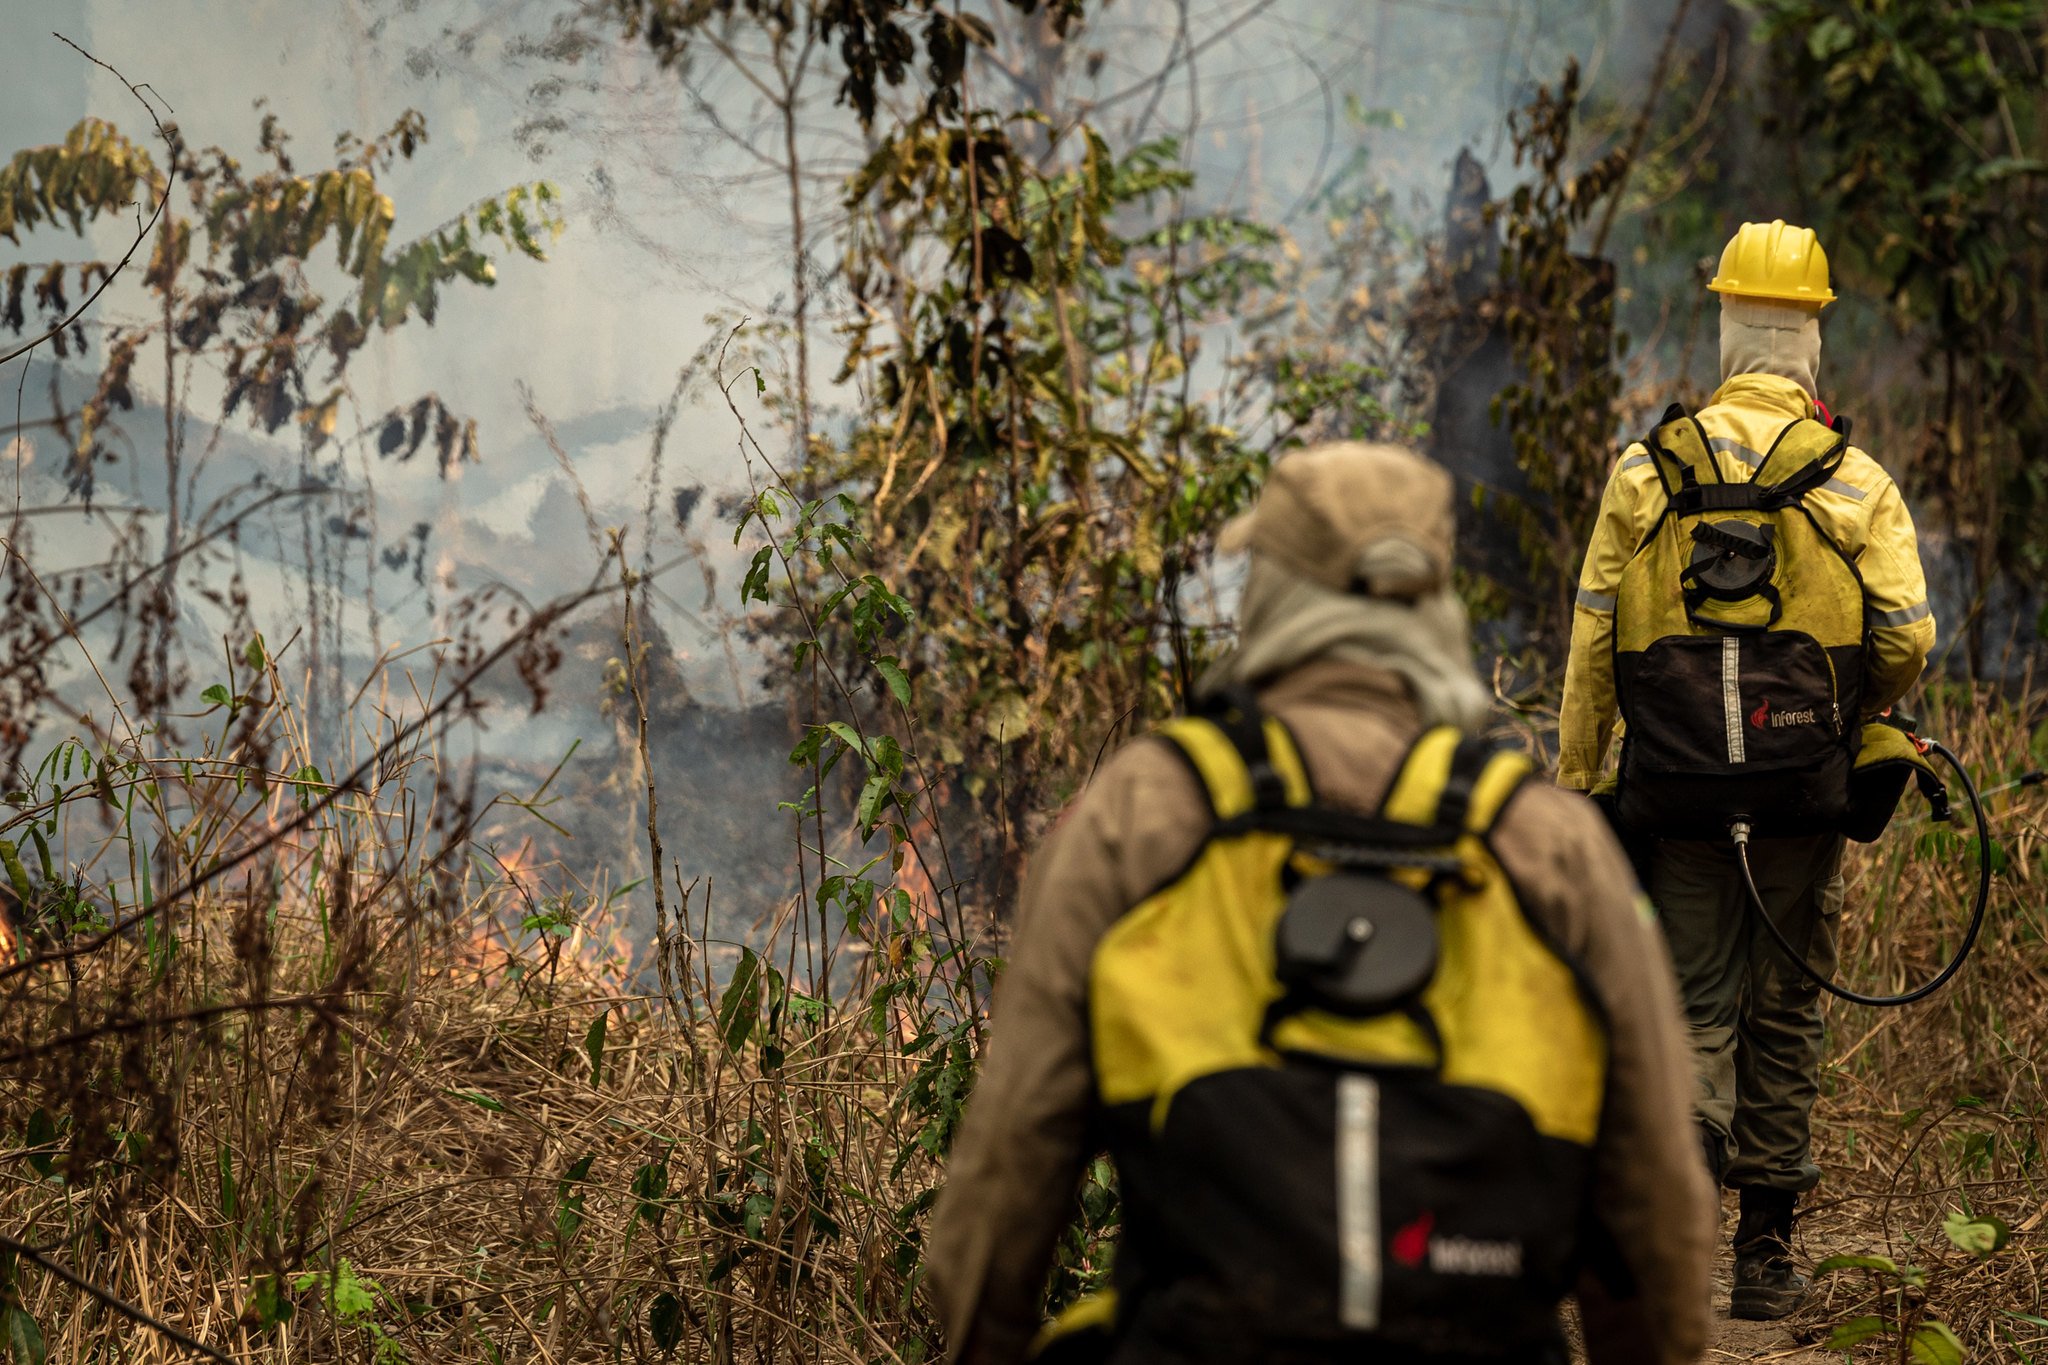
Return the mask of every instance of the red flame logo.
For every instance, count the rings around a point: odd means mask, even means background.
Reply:
[[[1749,715],[1749,722],[1753,727],[1761,730],[1767,726],[1771,712],[1769,698],[1764,698],[1753,712]]]
[[[1418,1268],[1427,1260],[1434,1223],[1434,1214],[1425,1212],[1396,1232],[1391,1240],[1390,1252],[1396,1263],[1409,1268]]]

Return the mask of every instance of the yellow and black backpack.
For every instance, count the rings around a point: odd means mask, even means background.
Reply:
[[[1853,562],[1804,504],[1807,496],[1833,479],[1848,447],[1847,423],[1799,419],[1786,426],[1747,480],[1726,480],[1707,434],[1696,418],[1674,404],[1643,443],[1659,476],[1667,504],[1623,571],[1616,598],[1615,678],[1625,728],[1615,803],[1618,822],[1631,832],[1669,838],[1724,839],[1732,820],[1746,817],[1760,834],[1784,836],[1838,831],[1849,815],[1851,772],[1857,749],[1867,630],[1862,582]]]
[[[1288,729],[1241,697],[1227,713],[1172,722],[1163,732],[1201,779],[1214,822],[1192,863],[1108,930],[1091,962],[1089,1008],[1097,1095],[1125,1206],[1112,1301],[1088,1300],[1047,1331],[1039,1359],[1086,1358],[1089,1335],[1113,1339],[1117,1362],[1359,1359],[1385,1351],[1526,1358],[1556,1343],[1555,1307],[1579,1268],[1584,1204],[1608,1067],[1605,1028],[1575,971],[1527,917],[1488,840],[1493,823],[1530,771],[1527,760],[1433,729],[1414,745],[1375,816],[1320,805]]]

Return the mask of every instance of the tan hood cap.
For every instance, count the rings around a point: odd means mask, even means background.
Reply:
[[[1412,599],[1443,589],[1450,583],[1454,539],[1453,480],[1447,470],[1410,450],[1389,444],[1336,442],[1293,453],[1277,461],[1254,508],[1226,524],[1217,542],[1223,551],[1252,550],[1333,591],[1383,598]]]

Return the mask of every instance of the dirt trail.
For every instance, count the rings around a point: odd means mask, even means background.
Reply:
[[[1818,1348],[1826,1333],[1827,1311],[1810,1301],[1808,1311],[1781,1323],[1743,1322],[1727,1317],[1734,1259],[1728,1245],[1736,1217],[1732,1195],[1724,1208],[1720,1250],[1713,1271],[1712,1318],[1707,1349],[1701,1358],[1703,1365],[1730,1365],[1734,1362],[1772,1362],[1776,1365],[1837,1365],[1841,1356]],[[1817,1224],[1795,1231],[1795,1244],[1804,1268],[1842,1248],[1835,1243],[1843,1239],[1838,1231]],[[1574,1314],[1568,1309],[1565,1322],[1574,1365],[1584,1365],[1585,1357]]]
[[[1775,1362],[1779,1365],[1835,1365],[1841,1355],[1819,1350],[1816,1339],[1825,1339],[1825,1332],[1809,1310],[1784,1322],[1745,1322],[1727,1317],[1733,1268],[1730,1246],[1735,1221],[1735,1201],[1731,1195],[1725,1201],[1720,1251],[1714,1267],[1714,1318],[1703,1362]],[[1838,1251],[1839,1230],[1829,1228],[1821,1218],[1800,1224],[1793,1235],[1801,1267],[1809,1272],[1812,1264]]]
[[[1702,1358],[1706,1362],[1779,1362],[1783,1365],[1829,1365],[1840,1357],[1802,1344],[1786,1324],[1737,1321],[1727,1317],[1732,1259],[1724,1255],[1715,1268],[1714,1320],[1710,1334],[1708,1350]],[[1799,1319],[1794,1318],[1793,1327],[1800,1326]]]

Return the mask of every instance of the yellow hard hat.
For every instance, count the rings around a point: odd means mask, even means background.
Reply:
[[[1707,288],[1723,294],[1804,304],[1822,309],[1836,297],[1830,288],[1827,258],[1813,231],[1775,220],[1769,223],[1745,223],[1727,245],[1721,257],[1719,269]]]

